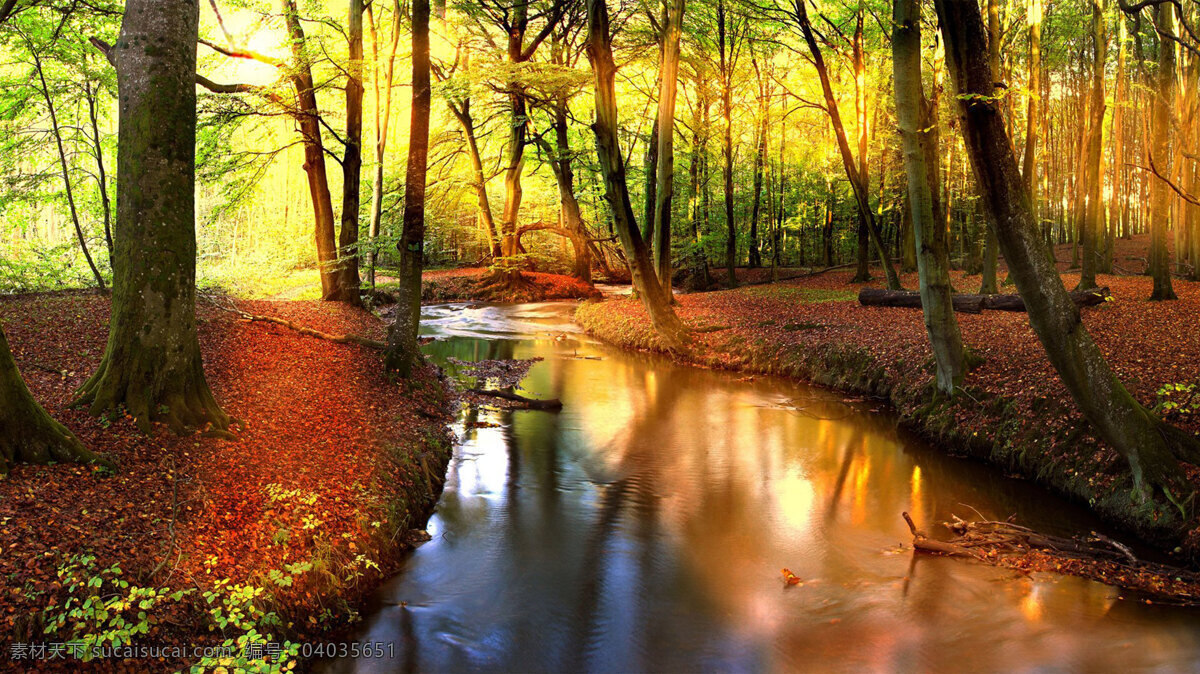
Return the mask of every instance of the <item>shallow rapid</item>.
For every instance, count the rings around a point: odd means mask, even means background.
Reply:
[[[902,510],[929,529],[951,516],[1005,518],[1062,535],[1103,529],[1087,512],[1028,483],[1002,477],[996,468],[949,457],[903,432],[883,406],[789,381],[698,369],[606,347],[578,333],[571,302],[505,306],[462,304],[426,307],[422,331],[437,340],[425,348],[433,359],[540,358],[523,384],[525,395],[563,400],[562,412],[479,410],[465,413],[453,428],[459,437],[427,543],[415,550],[399,574],[382,588],[355,639],[393,645],[390,657],[323,663],[328,671],[997,671],[1190,671],[1200,666],[1200,613],[1120,599],[1115,588],[1064,576],[1022,574],[962,561],[913,554]],[[787,587],[780,571],[787,567],[804,581]]]

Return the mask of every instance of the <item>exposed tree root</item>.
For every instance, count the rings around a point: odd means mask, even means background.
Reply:
[[[242,319],[251,322],[267,322],[283,326],[304,335],[337,343],[351,343],[378,350],[383,350],[387,347],[384,342],[379,341],[353,334],[335,335],[326,333],[310,328],[298,325],[288,320],[276,317],[251,314],[237,307],[232,301],[220,302],[215,298],[209,297],[210,301],[219,308],[237,315]]]
[[[1137,592],[1159,603],[1188,606],[1200,606],[1200,574],[1176,567],[1140,560],[1129,547],[1095,532],[1087,537],[1066,538],[1044,534],[1008,521],[965,521],[957,517],[943,525],[955,536],[950,542],[933,539],[915,525],[908,513],[903,514],[913,536],[913,548],[926,553],[970,558],[988,564],[1027,572],[1050,571],[1077,576]]]
[[[200,361],[197,355],[191,375],[180,377],[158,377],[149,372],[143,372],[142,363],[124,363],[124,367],[114,367],[111,358],[106,355],[96,373],[78,390],[74,406],[87,406],[92,416],[99,416],[123,406],[142,432],[151,433],[153,422],[165,423],[172,432],[182,434],[196,430],[229,439],[236,438],[227,430],[234,421],[220,408],[204,377]]]

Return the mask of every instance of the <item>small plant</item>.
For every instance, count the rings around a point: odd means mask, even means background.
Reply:
[[[52,603],[46,610],[46,633],[65,636],[77,656],[85,662],[92,659],[93,648],[107,646],[118,648],[129,645],[138,635],[146,635],[157,620],[153,615],[156,608],[168,603],[181,601],[191,590],[170,591],[166,588],[139,587],[124,580],[122,570],[115,564],[106,568],[98,568],[95,557],[90,555],[75,555],[57,571],[59,580],[69,595],[61,607]]]
[[[1158,400],[1153,411],[1167,417],[1191,415],[1200,412],[1200,388],[1197,381],[1189,383],[1170,383],[1160,388],[1157,392]]]

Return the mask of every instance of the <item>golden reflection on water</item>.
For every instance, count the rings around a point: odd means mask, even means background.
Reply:
[[[1161,613],[1114,599],[1112,588],[1071,578],[1031,576],[956,560],[912,555],[903,510],[934,535],[953,514],[1002,518],[1014,515],[1023,523],[1057,532],[1088,530],[1097,523],[1030,485],[999,478],[993,469],[948,458],[902,436],[888,416],[850,409],[836,394],[767,378],[743,381],[727,373],[691,369],[610,350],[582,340],[488,343],[485,349],[460,340],[435,345],[445,356],[469,352],[479,357],[544,357],[522,385],[528,394],[563,399],[563,412],[483,412],[503,428],[465,429],[428,542],[387,591],[392,606],[404,602],[417,669],[583,670],[928,671],[1047,669],[1122,671],[1132,667],[1186,667],[1200,651],[1200,633],[1192,614]],[[364,639],[396,637],[397,616],[383,610],[364,628]],[[802,585],[785,586],[782,567],[803,578]]]

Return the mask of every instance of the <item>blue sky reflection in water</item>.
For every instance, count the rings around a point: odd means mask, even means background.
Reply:
[[[870,402],[847,403],[836,393],[784,381],[676,366],[664,360],[609,349],[582,336],[571,322],[572,303],[513,306],[447,305],[427,308],[424,332],[439,339],[427,348],[432,357],[466,359],[543,357],[523,384],[526,395],[562,398],[563,412],[481,410],[468,413],[454,426],[460,437],[428,541],[385,588],[356,638],[370,642],[395,642],[396,659],[325,662],[329,671],[787,671],[1186,670],[1200,658],[1200,613],[1119,601],[1116,589],[1068,577],[1021,574],[957,560],[912,556],[902,510],[927,528],[953,514],[1001,519],[1015,514],[1020,522],[1056,533],[1086,532],[1100,527],[1085,512],[1026,483],[1002,478],[992,469],[946,456],[896,430],[894,419]],[[805,582],[786,588],[780,570],[787,566]]]

